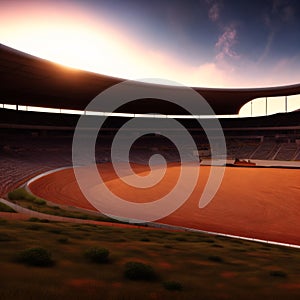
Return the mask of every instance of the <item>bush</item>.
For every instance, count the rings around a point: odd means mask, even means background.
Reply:
[[[30,230],[36,230],[37,231],[41,229],[41,226],[37,224],[32,224],[26,227],[26,228]]]
[[[63,231],[61,229],[57,228],[49,228],[47,231],[51,233],[57,234],[61,234]]]
[[[40,219],[40,222],[43,223],[50,223],[50,220],[48,219]]]
[[[36,197],[28,193],[25,189],[21,188],[19,188],[13,191],[8,193],[8,198],[11,200],[26,200],[33,201]]]
[[[285,272],[278,270],[274,270],[276,271],[272,271],[270,272],[270,276],[285,278],[287,277],[287,274]]]
[[[125,265],[125,271],[124,273],[125,277],[131,280],[152,280],[156,279],[157,276],[152,267],[143,263],[137,262],[127,262]]]
[[[179,282],[173,281],[167,281],[163,283],[164,288],[168,290],[177,291],[182,290],[182,286]]]
[[[53,262],[51,253],[45,249],[40,247],[36,247],[38,248],[30,248],[22,251],[18,254],[17,258],[17,262],[24,263],[28,265],[33,266],[45,267],[53,265],[54,262]]]
[[[19,188],[9,193],[8,194],[8,198],[11,200],[26,200],[38,205],[45,205],[46,203],[47,202],[43,199],[36,197],[28,192],[23,188]]]
[[[221,245],[217,244],[213,244],[212,247],[219,248],[225,248]]]
[[[210,256],[207,258],[211,261],[215,262],[219,262],[219,263],[223,262],[223,259],[221,257],[217,256]]]
[[[150,242],[150,239],[148,238],[141,238],[140,241],[145,242]]]
[[[58,206],[48,206],[51,208],[56,210],[60,210],[61,208]]]
[[[97,263],[106,263],[108,260],[109,254],[109,250],[105,249],[107,248],[102,248],[94,247],[93,248],[87,249],[85,252],[85,257],[92,262]]]
[[[40,198],[35,198],[33,201],[34,204],[41,205],[45,205],[46,203],[46,201]]]
[[[12,241],[16,239],[12,237],[6,233],[0,232],[0,242],[3,242]]]
[[[15,210],[7,205],[1,202],[0,203],[0,212],[10,212],[15,213]]]
[[[57,239],[58,242],[64,244],[68,243],[69,241],[70,240],[66,237],[62,237],[62,238]]]
[[[30,222],[39,222],[40,220],[40,219],[36,217],[32,217],[27,220]]]

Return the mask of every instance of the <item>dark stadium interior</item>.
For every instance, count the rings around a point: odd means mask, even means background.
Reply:
[[[75,115],[34,112],[0,109],[0,158],[1,162],[0,187],[0,196],[34,176],[42,172],[61,167],[72,165],[72,136],[80,115]],[[232,159],[236,158],[269,160],[300,160],[300,128],[299,123],[300,111],[286,114],[278,114],[266,117],[227,119],[220,119],[227,145],[227,158]],[[131,149],[130,158],[132,162],[146,163],[152,154],[159,153],[163,155],[168,162],[179,161],[179,156],[175,146],[168,140],[159,135],[152,134],[138,139]],[[110,161],[110,149],[113,138],[118,129],[127,122],[130,118],[110,117],[104,122],[101,132],[101,141],[97,143],[96,152],[96,161],[100,163]],[[204,131],[196,120],[178,119],[189,131],[193,137],[198,149],[201,153],[202,158],[209,158],[210,154],[209,144]],[[92,118],[104,118],[99,116],[88,116]],[[193,156],[193,153],[187,149],[188,154]],[[180,129],[177,134],[181,134]]]
[[[38,173],[72,164],[72,136],[80,116],[68,114],[58,114],[2,109],[0,111],[0,158],[1,162],[0,185],[0,197]],[[108,87],[123,81],[119,79],[64,67],[45,60],[34,57],[0,44],[0,78],[1,82],[0,91],[2,103],[18,105],[30,105],[65,109],[84,109],[88,103],[100,92]],[[270,160],[300,160],[300,111],[286,114],[278,114],[265,117],[220,119],[227,145],[227,158],[232,159],[236,158]],[[241,106],[253,98],[266,96],[300,94],[300,84],[291,86],[268,88],[244,89],[228,89],[194,88],[195,91],[203,95],[217,114],[237,113]],[[150,156],[155,153],[160,153],[170,162],[179,160],[178,152],[169,141],[158,134],[143,136],[131,148],[130,160],[141,163],[147,162]],[[101,129],[101,138],[96,147],[96,162],[110,161],[110,147],[114,136],[119,128],[123,126],[131,118],[107,117]],[[134,101],[129,105],[119,108],[119,112],[141,113],[145,112],[175,114],[184,112],[166,101],[146,99],[140,99],[139,106]],[[196,120],[180,118],[176,119],[188,130],[195,140],[201,158],[210,158],[210,149],[205,132]],[[179,87],[151,85],[156,88],[168,89],[174,93],[181,91]],[[214,129],[214,120],[206,120],[206,129]],[[105,118],[98,116],[89,116],[89,118]],[[194,155],[191,151],[187,150],[188,155]],[[181,133],[179,129],[176,133],[180,137]],[[145,83],[133,83],[142,86]]]

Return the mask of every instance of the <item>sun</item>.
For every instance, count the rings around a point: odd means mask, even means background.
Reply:
[[[35,5],[19,6],[15,9],[13,17],[8,8],[5,12],[5,6],[0,14],[1,24],[0,29],[1,43],[33,55],[71,67],[95,72],[113,76],[121,76],[120,70],[125,70],[129,73],[129,77],[135,75],[130,73],[133,69],[128,67],[128,63],[124,67],[124,62],[129,61],[136,56],[136,50],[134,50],[131,43],[119,29],[104,18],[98,19],[94,19],[81,9],[77,9],[66,7],[63,9],[40,5],[34,4]],[[17,17],[17,24],[15,21]]]

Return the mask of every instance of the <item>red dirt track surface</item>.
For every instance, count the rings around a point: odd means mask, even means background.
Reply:
[[[226,167],[225,174],[221,186],[212,201],[205,208],[199,209],[198,203],[209,174],[210,167],[201,165],[199,178],[196,187],[188,199],[179,209],[168,216],[158,221],[160,223],[186,227],[215,232],[266,240],[300,245],[300,169]],[[96,210],[85,198],[77,185],[73,169],[71,168],[56,172],[40,178],[30,184],[30,189],[35,195],[58,204],[73,206],[87,209]],[[131,187],[124,183],[114,172],[110,163],[99,165],[99,172],[109,188],[118,195],[129,201],[140,202],[154,201],[166,194],[175,186],[180,172],[180,164],[169,164],[163,180],[154,187],[143,189]],[[148,174],[149,168],[145,166],[133,164],[133,169],[142,176]]]

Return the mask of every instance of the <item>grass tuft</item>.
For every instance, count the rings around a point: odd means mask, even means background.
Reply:
[[[64,244],[69,243],[69,239],[66,237],[62,237],[56,240],[59,241],[57,242]]]
[[[109,252],[110,251],[105,248],[92,247],[92,248],[87,249],[84,254],[86,258],[90,261],[94,263],[104,263],[108,262]]]
[[[275,271],[270,271],[270,276],[277,277],[286,278],[287,276],[288,275],[284,272],[279,270],[273,270]]]
[[[210,261],[222,263],[224,260],[219,256],[209,256],[208,258]]]
[[[4,242],[13,241],[16,239],[12,237],[6,233],[2,232],[0,232],[0,242]]]
[[[31,194],[23,188],[20,188],[8,193],[8,196],[9,200],[14,200],[12,201],[19,200],[25,200],[34,203],[34,204],[42,206],[42,205],[46,205],[46,201],[45,200],[35,196]]]
[[[0,203],[0,212],[8,212],[15,213],[16,211],[12,208],[5,204],[1,202]]]
[[[52,260],[52,256],[50,252],[45,249],[40,247],[35,247],[37,248],[30,248],[19,252],[16,258],[16,261],[28,265],[33,266],[44,267],[48,267],[53,265],[54,261]]]
[[[146,264],[140,262],[130,261],[132,262],[127,262],[125,265],[125,270],[124,274],[127,279],[134,280],[145,280],[150,281],[154,280],[158,277],[152,267]]]
[[[163,285],[166,290],[175,291],[180,291],[182,290],[182,286],[181,283],[180,283],[176,281],[166,281],[162,283],[164,284]]]
[[[35,198],[33,201],[34,204],[41,205],[46,205],[46,201],[40,198]]]
[[[11,200],[26,200],[31,201],[35,200],[36,197],[30,194],[23,188],[19,188],[15,190],[8,193],[8,198]]]
[[[152,241],[148,238],[144,238],[146,237],[142,238],[141,237],[140,241],[144,242],[148,242]]]

